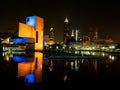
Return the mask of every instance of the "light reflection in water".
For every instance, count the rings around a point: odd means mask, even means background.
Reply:
[[[27,83],[38,83],[42,81],[42,65],[43,57],[43,53],[37,52],[33,52],[31,53],[26,53],[26,55],[24,54],[18,54],[20,55],[16,54],[12,55],[11,54],[4,56],[6,58],[4,58],[5,60],[10,62],[11,61],[17,62],[17,68],[18,68],[17,72],[17,76],[18,78],[23,77],[24,77],[24,81]]]
[[[88,79],[88,76],[91,81],[91,78],[89,76],[93,77],[92,78],[92,79],[98,77],[100,76],[98,75],[101,75],[100,78],[103,74],[103,76],[107,77],[107,73],[109,78],[110,77],[112,76],[110,75],[114,75],[112,74],[110,73],[114,73],[114,68],[111,69],[111,67],[114,67],[115,62],[116,64],[115,60],[117,59],[117,55],[105,53],[103,52],[91,52],[87,53],[89,52],[85,53],[87,52],[82,52],[83,55],[89,54],[90,55],[95,55],[100,56],[105,58],[100,59],[96,58],[95,60],[95,58],[91,59],[87,58],[89,59],[78,59],[80,58],[72,60],[70,59],[71,60],[65,59],[66,60],[62,59],[57,59],[59,60],[53,59],[49,59],[45,62],[48,64],[46,65],[51,66],[51,64],[49,64],[47,63],[51,63],[52,60],[52,68],[53,70],[57,67],[55,67],[56,62],[60,62],[64,63],[65,67],[63,67],[64,69],[63,81],[66,82],[70,77],[71,79],[71,74],[75,73],[76,76],[76,72],[79,78],[82,77],[82,79],[87,77]],[[75,77],[77,76],[73,77],[72,78],[77,78]],[[115,78],[114,76],[112,77],[114,78]],[[62,64],[61,67],[62,69]],[[71,72],[73,73],[70,73]]]
[[[25,82],[29,81],[28,82],[32,79],[32,81],[35,81],[32,83],[38,83],[42,81],[42,64],[43,54],[38,52],[36,52],[34,53],[33,62],[30,62],[18,63],[18,77],[23,76],[25,76],[25,78],[29,79]],[[31,75],[31,77],[29,76],[29,78],[26,76],[30,75]]]
[[[119,71],[114,71],[115,64],[119,65],[119,63],[116,59],[118,58],[115,55],[103,53],[98,53],[94,52],[94,55],[99,55],[104,57],[106,58],[98,59],[83,59],[85,58],[79,59],[60,59],[49,59],[46,57],[44,57],[43,53],[38,52],[34,52],[32,53],[28,53],[20,55],[7,55],[4,59],[9,62],[12,61],[17,62],[17,78],[24,77],[24,81],[27,83],[39,83],[43,81],[51,81],[56,80],[60,81],[60,79],[66,82],[71,78],[77,78],[78,77],[84,79],[86,75],[87,77],[92,76],[92,79],[94,75],[96,77],[100,75],[102,75],[101,76],[106,74],[107,75],[111,75],[111,72],[119,73]],[[93,55],[93,53],[91,52],[89,52],[89,55]],[[81,53],[84,54],[88,54],[88,52],[86,53]],[[74,77],[74,72],[76,76]],[[43,75],[44,72],[44,77]],[[112,70],[111,68],[112,66]],[[79,80],[78,78],[77,80]],[[16,57],[18,58],[15,58]],[[19,60],[16,60],[17,59]],[[119,66],[118,67],[119,69]]]

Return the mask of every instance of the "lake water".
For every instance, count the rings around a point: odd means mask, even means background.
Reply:
[[[101,52],[82,52],[82,54],[84,54],[94,56],[99,56],[103,58],[85,58],[87,59],[81,58],[83,59],[76,58],[72,59],[68,58],[61,58],[53,59],[45,57],[45,56],[47,56],[40,52],[28,52],[22,53],[18,52],[10,54],[6,52],[5,52],[1,54],[0,63],[0,79],[1,85],[0,83],[1,88],[7,89],[8,88],[14,90],[32,90],[30,89],[36,90],[40,89],[44,90],[53,89],[69,89],[73,88],[73,89],[77,88],[80,89],[82,88],[87,89],[85,88],[93,89],[101,89],[106,87],[107,89],[112,87],[117,88],[119,88],[120,76],[120,55],[118,54],[109,54]]]

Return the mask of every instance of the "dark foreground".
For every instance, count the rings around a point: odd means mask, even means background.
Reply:
[[[0,83],[1,81],[1,86],[0,84],[1,88],[0,89],[3,90],[8,90],[6,89],[15,90],[41,90],[39,89],[44,90],[50,90],[48,89],[52,90],[51,89],[55,90],[66,89],[66,90],[71,89],[73,90],[78,89],[78,90],[89,89],[95,90],[99,89],[103,90],[101,89],[111,89],[111,88],[115,90],[119,90],[120,88],[119,84],[120,80],[120,79],[111,79],[110,77],[108,78],[102,77],[104,78],[95,78],[85,77],[81,78],[76,75],[70,76],[70,79],[69,79],[65,82],[58,80],[42,81],[44,82],[39,83],[29,84],[24,82],[22,77],[18,79],[19,78],[14,79],[16,78],[1,78]]]

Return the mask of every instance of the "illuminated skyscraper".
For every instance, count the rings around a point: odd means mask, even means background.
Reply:
[[[49,35],[49,39],[54,41],[54,29],[52,28],[50,28]]]
[[[49,35],[49,40],[48,44],[50,45],[55,43],[54,40],[54,29],[52,28],[50,28]]]
[[[79,31],[80,30],[76,30],[75,33],[75,40],[78,41],[78,37],[79,33],[78,35]]]
[[[63,42],[65,45],[70,36],[70,33],[69,28],[70,30],[69,22],[67,18],[65,18],[64,25],[64,34],[63,38]]]
[[[73,29],[72,28],[71,37],[74,37],[75,35],[75,30]]]
[[[94,36],[94,40],[97,40],[98,38],[98,28],[96,28],[95,35]]]

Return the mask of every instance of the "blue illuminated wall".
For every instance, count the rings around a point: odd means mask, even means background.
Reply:
[[[10,41],[15,43],[16,44],[20,44],[29,43],[33,43],[34,42],[34,38],[30,38],[22,37],[12,37],[10,40]]]
[[[26,17],[26,24],[31,26],[35,28],[33,29],[36,29],[36,16],[29,16],[31,17]]]
[[[29,38],[18,37],[14,37],[13,39],[12,37],[10,41],[16,43],[14,44],[25,43],[28,39]]]

